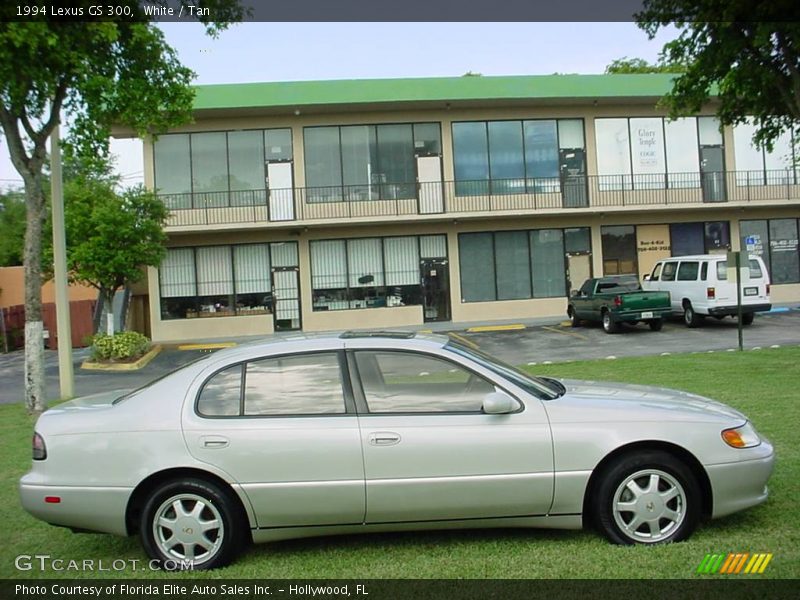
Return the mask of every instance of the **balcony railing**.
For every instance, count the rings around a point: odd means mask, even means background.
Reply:
[[[360,219],[378,219],[422,215],[554,211],[568,212],[583,209],[696,205],[732,202],[758,202],[800,200],[800,171],[782,170],[778,171],[738,171],[699,173],[598,176],[569,176],[560,178],[516,179],[346,186],[234,191],[217,191],[159,195],[171,211],[168,225],[178,227],[246,223],[281,223]]]

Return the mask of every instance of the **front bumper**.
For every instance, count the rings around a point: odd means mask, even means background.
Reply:
[[[712,518],[722,517],[757,505],[765,502],[768,496],[767,482],[773,471],[775,460],[775,455],[772,446],[764,440],[759,447],[762,457],[736,462],[705,466],[710,480],[713,496],[713,505]]]
[[[21,502],[24,509],[33,516],[50,524],[85,530],[122,535],[128,535],[125,518],[128,501],[133,490],[129,488],[109,487],[82,487],[50,486],[31,483],[26,481],[27,475],[21,479],[19,489]],[[60,503],[47,503],[45,497],[59,497]]]
[[[708,313],[713,316],[736,316],[738,313],[738,309],[736,305],[731,306],[727,306],[709,307]],[[765,312],[770,310],[772,306],[769,302],[764,304],[754,304],[742,305],[742,313],[745,314],[757,312]]]

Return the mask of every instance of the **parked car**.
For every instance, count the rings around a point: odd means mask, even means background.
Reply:
[[[670,292],[673,314],[682,315],[687,327],[701,326],[704,316],[712,316],[718,319],[738,315],[736,286],[729,277],[726,254],[710,254],[675,257],[658,261],[649,275],[645,275],[643,286],[645,290]],[[766,311],[771,309],[769,275],[762,259],[757,256],[742,257],[743,275],[741,279],[742,322],[745,326],[753,323],[755,312]]]
[[[621,323],[626,322],[632,324],[645,321],[653,331],[661,331],[663,324],[663,318],[671,313],[670,297],[668,292],[643,291],[636,276],[610,276],[599,278],[591,278],[586,280],[580,289],[571,294],[568,304],[567,313],[573,327],[578,327],[582,321],[600,321],[606,333],[615,333],[619,331]]]
[[[124,535],[139,534],[147,554],[170,569],[192,562],[194,569],[213,568],[229,563],[246,543],[340,533],[418,529],[496,527],[598,528],[614,544],[653,544],[687,539],[703,517],[720,517],[765,502],[774,460],[773,447],[738,410],[694,394],[650,387],[534,377],[446,337],[402,332],[365,332],[283,338],[220,351],[131,393],[108,392],[67,402],[44,412],[34,428],[32,469],[20,481],[23,508],[39,519],[65,527]]]

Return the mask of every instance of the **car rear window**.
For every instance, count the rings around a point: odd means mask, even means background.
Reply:
[[[754,259],[749,259],[750,278],[760,278],[764,276],[760,266],[760,263]],[[727,261],[719,261],[717,264],[717,279],[721,281],[727,280]]]

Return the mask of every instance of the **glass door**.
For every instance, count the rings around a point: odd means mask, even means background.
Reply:
[[[448,263],[447,259],[424,259],[420,261],[424,319],[425,322],[440,321],[450,321],[450,299]]]
[[[585,159],[585,150],[581,148],[573,148],[571,149],[560,149],[559,154],[561,181],[564,207],[571,208],[588,206],[588,201]]]
[[[724,156],[722,146],[715,145],[713,146],[700,146],[700,164],[703,199],[704,202],[720,202],[726,200],[726,193],[724,175]]]
[[[301,318],[299,288],[299,267],[277,267],[272,269],[273,310],[274,326],[274,331],[288,331],[301,329]]]

